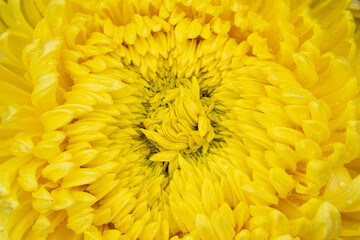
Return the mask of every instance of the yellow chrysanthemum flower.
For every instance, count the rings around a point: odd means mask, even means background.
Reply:
[[[0,240],[40,239],[111,240],[141,239],[150,240],[182,239],[291,240],[360,239],[360,100],[359,96],[360,44],[352,11],[357,17],[357,5],[346,0],[48,0],[0,0],[0,176]]]

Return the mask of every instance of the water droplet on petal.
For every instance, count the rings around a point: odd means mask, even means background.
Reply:
[[[347,184],[343,181],[342,180],[339,184],[340,187],[345,187],[346,185]]]

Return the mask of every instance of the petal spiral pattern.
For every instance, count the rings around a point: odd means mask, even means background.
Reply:
[[[280,240],[303,239],[307,240],[356,239],[360,238],[360,101],[359,97],[360,45],[356,23],[358,6],[345,0],[104,0],[0,0],[0,239],[9,240],[55,239],[114,240],[136,239],[155,240],[197,239]]]

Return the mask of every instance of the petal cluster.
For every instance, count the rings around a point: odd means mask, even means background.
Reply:
[[[116,240],[128,239],[163,240],[169,239],[306,240],[355,239],[360,237],[360,114],[359,83],[360,69],[359,32],[356,25],[357,10],[347,10],[350,2],[346,0],[303,1],[299,0],[150,0],[0,0],[0,239],[9,240],[53,239]],[[349,9],[357,9],[353,2]]]

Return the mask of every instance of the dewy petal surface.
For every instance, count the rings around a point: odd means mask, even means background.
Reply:
[[[175,239],[300,240],[360,239],[360,101],[359,97],[360,49],[358,25],[360,14],[358,1],[338,0],[209,0],[203,1],[157,0],[153,1],[133,0],[0,0],[0,240],[39,240],[43,239],[112,240],[129,239],[160,240]]]

